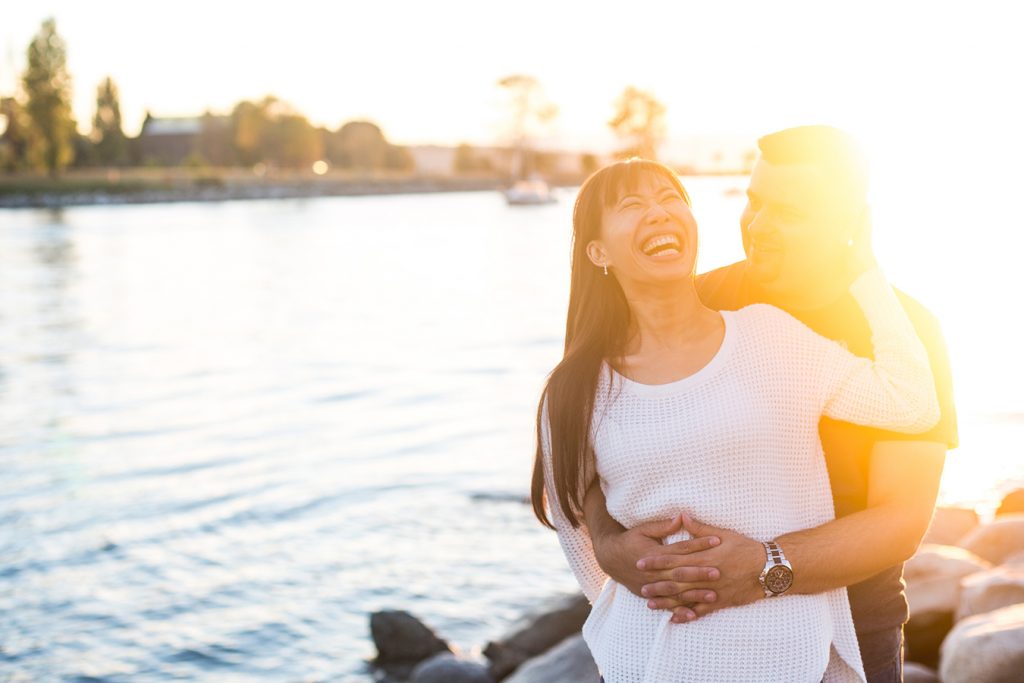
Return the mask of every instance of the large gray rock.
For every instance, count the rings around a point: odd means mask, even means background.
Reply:
[[[554,599],[514,624],[509,633],[497,641],[489,642],[482,653],[491,660],[490,672],[497,681],[503,679],[525,661],[542,653],[574,634],[579,633],[590,612],[590,605],[582,594]]]
[[[1024,568],[1024,551],[1023,551],[1012,554],[1003,561],[1001,566],[1014,567],[1020,567]]]
[[[910,620],[905,628],[906,656],[908,660],[924,664],[933,668],[937,666],[941,644],[954,623],[954,617],[959,601],[960,582],[963,577],[992,568],[990,563],[961,548],[939,545],[927,545],[920,548],[917,554],[906,563],[903,576],[907,584],[906,594],[910,608]]]
[[[436,636],[433,631],[409,613],[404,611],[387,610],[373,613],[370,619],[371,634],[378,651],[374,664],[391,674],[400,678],[407,678],[416,665],[439,652],[451,652],[448,644]]]
[[[410,677],[409,683],[494,683],[493,679],[485,666],[480,663],[459,659],[450,653],[442,652],[418,664],[413,670]]]
[[[1011,605],[1024,602],[1024,567],[1001,566],[985,571],[972,574],[961,580],[960,598],[957,614],[957,621],[974,615],[992,611]]]
[[[976,554],[994,564],[1000,564],[1008,557],[1024,550],[1024,513],[1014,513],[998,517],[992,522],[978,527],[958,542],[958,545]]]
[[[967,618],[957,624],[947,637],[942,647],[941,656],[940,677],[943,683],[1017,683],[1024,678],[1024,604],[1008,607]]]
[[[547,652],[524,663],[516,672],[506,679],[504,683],[598,683],[600,676],[589,649],[583,639],[582,635],[576,635],[568,638]]]
[[[940,507],[935,510],[931,523],[922,541],[923,544],[956,545],[958,541],[974,528],[978,526],[979,520],[977,513],[973,509],[949,507]]]
[[[959,599],[959,586],[962,578],[979,571],[990,569],[992,564],[964,549],[953,546],[939,545],[923,545],[904,566],[904,579],[907,584],[906,592],[912,618],[917,614],[934,611],[955,612]]]

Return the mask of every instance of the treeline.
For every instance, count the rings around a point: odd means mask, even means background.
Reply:
[[[80,134],[71,110],[72,82],[67,66],[67,49],[53,19],[47,19],[29,45],[26,68],[21,78],[21,94],[0,98],[0,114],[7,122],[0,139],[0,171],[37,170],[56,174],[67,167],[176,165],[209,166],[258,166],[289,169],[307,169],[317,161],[324,161],[336,168],[410,170],[414,164],[406,149],[388,143],[379,127],[367,121],[349,122],[335,130],[313,126],[305,116],[275,97],[239,102],[227,116],[208,113],[194,119],[156,119],[148,114],[139,137],[129,138],[123,131],[118,87],[111,77],[106,78],[97,87],[95,111],[89,134]],[[178,132],[172,127],[185,121],[190,127]]]
[[[167,166],[201,166],[300,169],[414,170],[415,163],[408,149],[390,144],[378,126],[368,121],[351,121],[334,130],[313,126],[304,115],[275,97],[239,102],[227,116],[208,113],[189,119],[146,118],[139,136],[130,139],[123,131],[118,86],[109,76],[97,86],[95,110],[89,134],[80,134],[71,109],[72,80],[68,72],[66,46],[52,18],[45,21],[27,48],[27,66],[21,78],[21,93],[0,99],[0,112],[7,124],[0,138],[0,171],[44,170],[53,175],[68,167]],[[558,108],[548,100],[539,82],[533,76],[518,74],[500,79],[497,84],[507,96],[509,155],[463,145],[457,149],[448,173],[500,173],[518,177],[547,171],[558,165],[559,153],[538,151],[532,141],[557,117]],[[606,123],[622,142],[617,155],[655,158],[666,137],[665,106],[650,93],[628,86],[614,102],[614,116]],[[592,155],[579,155],[579,169],[585,174],[597,164]]]

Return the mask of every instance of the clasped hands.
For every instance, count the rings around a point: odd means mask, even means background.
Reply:
[[[681,512],[674,519],[651,522],[617,533],[609,532],[593,538],[594,551],[600,565],[606,573],[633,593],[648,600],[648,607],[655,610],[668,610],[673,613],[672,623],[686,623],[720,609],[747,604],[765,596],[757,579],[766,560],[762,544],[735,532],[701,523]],[[682,529],[690,533],[691,539],[665,545],[662,539]]]

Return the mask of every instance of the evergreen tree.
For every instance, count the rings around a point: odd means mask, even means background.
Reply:
[[[66,46],[64,40],[57,34],[55,20],[51,18],[44,21],[40,29],[28,47],[27,56],[28,64],[22,80],[27,99],[25,109],[31,128],[30,160],[35,167],[44,168],[54,175],[73,161],[73,140],[76,131],[71,109],[71,81],[66,62]]]
[[[107,165],[120,165],[125,162],[126,140],[122,128],[122,122],[120,109],[118,88],[111,78],[107,77],[97,88],[96,110],[93,121],[92,140],[95,146],[96,156],[100,164]]]

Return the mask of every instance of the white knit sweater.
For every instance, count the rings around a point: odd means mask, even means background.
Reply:
[[[761,540],[820,525],[834,518],[829,481],[818,432],[819,416],[914,433],[930,428],[938,420],[938,407],[926,353],[885,278],[876,270],[862,275],[851,288],[872,329],[875,361],[859,358],[775,307],[758,303],[734,312],[722,311],[726,330],[721,348],[707,365],[689,377],[665,384],[647,385],[631,381],[604,364],[598,386],[591,435],[597,471],[610,515],[627,528],[687,511],[699,520]],[[598,565],[586,527],[571,528],[554,497],[547,404],[542,411],[547,496],[560,542],[578,581],[593,606],[582,632],[607,683],[651,683],[771,681],[859,681],[865,678],[845,588],[813,595],[786,595],[712,613],[689,624],[672,624],[670,611],[648,609],[645,601],[606,576]],[[664,540],[670,543],[690,537],[683,531]]]

